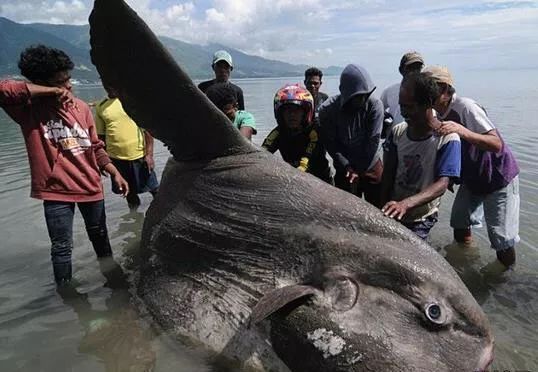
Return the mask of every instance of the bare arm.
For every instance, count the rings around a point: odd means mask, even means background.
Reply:
[[[449,184],[449,177],[440,177],[432,184],[420,192],[414,195],[397,202],[398,201],[390,201],[383,206],[382,212],[387,216],[401,220],[408,210],[425,204],[444,194]]]
[[[453,121],[439,121],[435,116],[434,118],[431,110],[427,113],[428,115],[429,125],[440,135],[446,135],[452,133],[457,133],[460,137],[462,139],[484,151],[489,151],[497,153],[501,151],[503,144],[495,129],[489,131],[484,133],[477,133],[470,130],[458,123]]]
[[[144,133],[145,143],[145,153],[146,157],[148,155],[153,157],[154,149],[154,139],[149,132],[145,131]]]
[[[56,96],[59,103],[63,105],[74,105],[74,98],[72,92],[69,90],[64,88],[44,86],[30,83],[27,83],[27,87],[31,97]]]
[[[27,87],[31,97],[48,96],[55,96],[60,95],[66,91],[68,90],[56,87],[51,87],[39,85],[31,83],[27,83]]]
[[[150,171],[153,170],[155,165],[153,156],[154,150],[154,139],[149,132],[145,131],[144,130],[145,146],[145,155],[144,159],[146,162]]]
[[[481,134],[473,132],[464,127],[463,126],[464,130],[459,133],[460,138],[474,145],[482,150],[489,151],[496,153],[502,151],[502,142],[495,129],[485,133]]]
[[[101,169],[105,172],[109,174],[113,182],[115,182],[122,195],[126,197],[129,192],[129,186],[128,184],[117,169],[113,164],[114,163],[108,163]]]
[[[246,138],[250,141],[254,132],[253,128],[252,128],[248,126],[242,126],[240,129],[241,134]]]
[[[434,183],[430,185],[419,193],[405,199],[410,209],[418,206],[423,205],[433,200],[442,195],[446,192],[449,182],[449,177],[439,177]]]

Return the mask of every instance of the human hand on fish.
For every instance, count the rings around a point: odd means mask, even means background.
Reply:
[[[391,218],[396,218],[399,220],[401,220],[403,216],[408,212],[409,206],[405,199],[401,201],[390,201],[385,204],[381,210],[385,215]]]

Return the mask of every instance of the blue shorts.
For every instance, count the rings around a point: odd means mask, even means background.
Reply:
[[[419,237],[424,240],[426,240],[428,236],[430,231],[433,227],[438,221],[438,213],[436,212],[426,217],[425,217],[423,221],[407,222],[402,222],[402,224],[415,233]]]
[[[111,159],[114,165],[129,185],[130,193],[134,193],[138,194],[150,191],[156,191],[159,186],[154,170],[149,171],[148,167],[143,158],[133,160],[129,160]],[[119,194],[121,193],[112,181],[112,192]]]
[[[456,195],[452,209],[450,225],[455,229],[464,229],[472,227],[477,228],[482,226],[482,219],[485,217],[488,235],[492,248],[499,252],[513,247],[520,240],[519,233],[519,210],[520,206],[519,183],[519,179],[517,175],[506,187],[491,193],[482,195],[474,194],[464,185],[460,186]]]

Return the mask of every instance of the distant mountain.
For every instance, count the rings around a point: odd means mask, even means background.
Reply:
[[[32,28],[46,33],[47,33],[64,40],[73,45],[84,50],[90,50],[89,35],[89,25],[85,25],[81,26],[77,25],[55,24],[34,23],[26,25]]]
[[[26,25],[17,23],[4,18],[0,17],[0,75],[15,75],[19,73],[17,62],[23,48],[30,45],[40,43],[65,51],[72,59],[76,66],[73,72],[73,76],[80,79],[93,80],[98,80],[98,76],[89,56],[88,49],[78,47],[63,38],[57,36],[53,33],[45,32],[30,25]]]
[[[59,25],[38,23],[30,24],[20,24],[0,16],[0,75],[15,75],[19,72],[16,64],[23,48],[30,45],[40,43],[63,50],[73,59],[75,66],[72,76],[78,80],[98,81],[99,77],[95,68],[91,63],[89,52],[89,25]],[[160,40],[191,77],[200,79],[213,77],[210,65],[214,51],[225,48],[232,56],[234,60],[234,69],[233,74],[234,78],[249,77],[268,77],[301,76],[309,66],[303,65],[295,65],[246,54],[238,50],[217,44],[201,45],[191,44],[170,38],[162,36]],[[341,67],[332,66],[323,69],[325,75],[337,75],[342,71]]]

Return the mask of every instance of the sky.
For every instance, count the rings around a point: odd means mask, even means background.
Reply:
[[[325,67],[331,65],[344,66],[349,63],[356,63],[376,71],[396,70],[402,53],[412,50],[422,52],[427,64],[442,64],[458,70],[489,69],[493,70],[516,69],[538,69],[538,1],[468,0],[437,1],[415,0],[400,1],[364,0],[127,0],[128,4],[145,20],[155,33],[195,44],[218,43],[241,50],[246,53],[296,64],[300,63]],[[40,22],[51,23],[85,24],[92,7],[92,0],[0,0],[0,15],[20,23]]]

